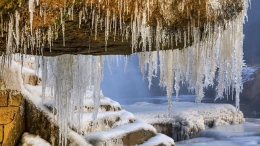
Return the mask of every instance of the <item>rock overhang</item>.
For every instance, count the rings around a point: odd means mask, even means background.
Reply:
[[[133,0],[112,0],[108,1],[88,0],[54,0],[33,0],[25,1],[4,0],[0,3],[1,19],[1,25],[0,49],[3,54],[7,54],[15,52],[48,56],[54,56],[64,54],[80,54],[103,55],[119,54],[128,55],[134,52],[138,52],[165,49],[181,49],[193,44],[193,36],[189,34],[193,27],[198,27],[203,34],[205,31],[205,25],[210,24],[219,24],[234,18],[246,8],[244,0],[202,0],[198,1],[190,0],[147,0],[143,1]],[[8,35],[10,31],[13,34],[13,38]],[[18,32],[15,28],[18,20]],[[20,42],[17,38],[19,32]],[[9,26],[12,19],[13,25]],[[21,37],[27,37],[23,41]],[[7,29],[12,27],[12,30]]]

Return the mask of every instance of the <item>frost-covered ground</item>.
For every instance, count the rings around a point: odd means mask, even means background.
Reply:
[[[210,146],[255,146],[260,145],[260,120],[258,119],[246,119],[246,122],[242,124],[235,125],[221,126],[217,126],[214,128],[202,131],[197,136],[197,138],[192,139],[179,142],[176,143],[177,146],[203,146],[207,145]]]
[[[243,115],[240,111],[238,114],[234,106],[227,104],[210,104],[187,102],[173,102],[172,107],[172,111],[170,117],[167,116],[167,103],[158,104],[154,104],[146,102],[138,102],[132,105],[122,105],[122,108],[128,111],[129,111],[135,115],[136,119],[140,119],[146,122],[151,124],[158,123],[167,123],[176,121],[177,119],[181,119],[181,117],[199,122],[199,123],[203,123],[210,119],[219,119],[226,120],[226,122],[231,123],[237,123],[241,122],[242,119],[243,121]]]
[[[229,104],[208,104],[210,103],[205,104],[201,103],[199,104],[192,102],[173,102],[172,107],[172,111],[168,117],[167,110],[167,103],[158,104],[154,104],[145,102],[139,102],[132,105],[123,105],[122,108],[134,114],[136,118],[143,121],[153,125],[158,125],[162,124],[167,125],[172,125],[172,131],[173,129],[172,135],[175,141],[184,140],[192,138],[196,136],[199,132],[204,130],[210,127],[218,125],[228,125],[233,124],[242,123],[244,120],[242,112],[237,112],[236,108]],[[157,127],[157,131],[164,131],[161,127]]]
[[[133,113],[137,119],[141,119],[151,124],[160,122],[163,123],[167,123],[172,122],[176,124],[177,120],[179,123],[186,123],[186,128],[184,124],[182,124],[184,132],[193,126],[196,127],[197,125],[197,130],[202,130],[191,139],[182,141],[175,143],[178,146],[241,146],[245,146],[260,145],[260,119],[248,119],[244,122],[238,120],[243,118],[242,115],[236,117],[235,107],[231,105],[227,104],[199,104],[188,102],[173,102],[172,110],[173,112],[171,118],[167,118],[166,114],[167,108],[167,103],[161,104],[155,104],[144,102],[140,102],[132,105],[123,105],[122,108],[127,110]],[[205,123],[208,119],[208,121],[213,120],[213,128],[209,128]],[[240,125],[239,122],[243,122]],[[228,118],[226,117],[231,116]]]

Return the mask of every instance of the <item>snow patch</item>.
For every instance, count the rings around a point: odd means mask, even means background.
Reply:
[[[22,146],[51,146],[50,143],[49,143],[43,139],[39,136],[37,135],[33,135],[26,132],[26,134],[25,132],[22,136]]]
[[[151,138],[142,144],[138,145],[141,146],[151,146],[162,145],[171,146],[175,145],[174,140],[171,138],[163,134],[158,133],[156,136]]]
[[[141,120],[148,123],[153,125],[160,124],[171,124],[173,129],[173,137],[175,141],[183,140],[185,139],[189,139],[193,137],[201,131],[206,129],[207,127],[211,127],[215,125],[240,123],[244,121],[242,112],[238,112],[234,106],[227,104],[206,104],[200,103],[200,104],[188,102],[173,102],[172,110],[172,114],[168,116],[167,112],[167,103],[163,104],[143,104],[139,105],[137,104],[126,106],[126,105],[121,107],[133,113],[135,115],[136,119]]]
[[[84,113],[83,116],[81,125],[82,129],[81,131],[77,131],[79,132],[85,134],[93,132],[103,131],[111,129],[121,125],[127,124],[135,121],[135,119],[134,115],[124,110],[122,110],[120,111],[101,112],[97,115],[97,118],[96,123],[94,123],[92,117],[92,113]],[[77,129],[76,125],[75,124],[74,128]]]

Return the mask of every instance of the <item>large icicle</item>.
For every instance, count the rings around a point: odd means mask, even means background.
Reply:
[[[35,9],[34,0],[29,0],[29,6],[30,20],[30,24],[31,36],[33,32],[33,16]]]
[[[60,128],[60,139],[61,145],[67,145],[68,124],[69,125],[73,123],[75,124],[79,131],[80,129],[81,118],[83,110],[83,101],[85,97],[86,90],[93,86],[94,92],[94,100],[95,106],[93,115],[94,123],[96,118],[99,106],[99,102],[100,98],[102,98],[100,90],[100,84],[102,80],[103,74],[103,57],[101,56],[96,57],[92,56],[87,56],[79,55],[75,56],[71,55],[61,55],[63,56],[53,57],[40,57],[39,60],[42,60],[42,68],[43,92],[47,86],[53,92],[54,102],[54,106],[57,111],[56,117]],[[42,96],[45,96],[44,91]]]
[[[176,96],[178,99],[178,92],[180,88],[179,83],[183,83],[187,85],[190,91],[195,91],[197,97],[195,101],[200,103],[204,96],[203,88],[214,85],[215,72],[218,67],[217,78],[218,83],[216,88],[217,92],[217,98],[223,98],[225,94],[229,94],[229,91],[235,91],[236,106],[239,111],[239,93],[241,93],[243,88],[241,71],[244,65],[243,56],[243,30],[244,12],[232,20],[223,23],[208,24],[204,26],[206,31],[202,34],[200,34],[199,28],[193,27],[191,31],[193,35],[194,41],[193,45],[182,50],[173,50],[159,51],[158,57],[160,69],[160,85],[166,88],[169,105],[168,106],[168,110],[170,113],[172,99],[171,99],[173,91],[173,85],[175,82],[174,88],[176,92]],[[144,76],[145,74],[145,64],[148,63],[148,81],[151,82],[151,73],[154,69],[155,66],[151,66],[157,61],[148,58],[153,53],[141,52],[139,54],[141,70]]]

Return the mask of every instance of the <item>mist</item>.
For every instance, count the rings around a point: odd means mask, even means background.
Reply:
[[[139,66],[139,60],[137,54],[133,54],[127,57],[127,64],[126,62],[125,64],[126,58],[125,56],[118,56],[118,62],[115,56],[114,60],[110,66],[109,68],[108,63],[110,61],[105,60],[104,69],[104,74],[103,81],[101,85],[101,89],[102,89],[104,95],[114,100],[115,100],[121,104],[131,104],[136,102],[137,101],[145,101],[145,97],[149,97],[151,96],[148,89],[148,82],[146,78],[143,79],[141,72],[138,66]]]

